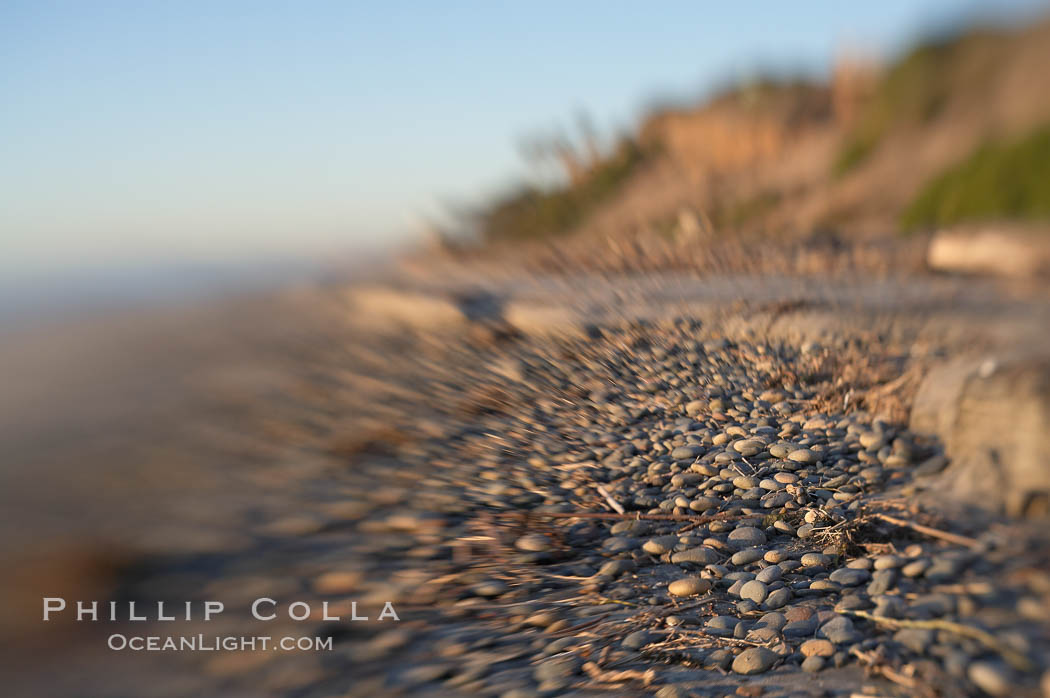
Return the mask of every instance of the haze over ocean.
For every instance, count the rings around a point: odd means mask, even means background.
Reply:
[[[440,216],[449,204],[473,203],[523,174],[516,145],[528,132],[569,123],[577,111],[588,111],[606,134],[630,127],[654,97],[695,97],[719,84],[767,69],[820,75],[846,44],[889,55],[949,17],[973,16],[986,5],[966,0],[888,1],[875,5],[816,2],[790,7],[771,2],[743,7],[677,2],[660,7],[542,2],[525,9],[477,3],[280,3],[237,0],[223,3],[8,2],[0,10],[0,230],[4,304],[23,310],[87,302],[140,301],[274,281],[336,258],[350,262],[410,240],[426,217]],[[1015,0],[996,4],[996,14],[1026,14],[1046,3]]]

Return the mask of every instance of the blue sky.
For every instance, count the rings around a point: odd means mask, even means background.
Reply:
[[[578,110],[587,110],[605,131],[630,126],[653,96],[700,94],[712,84],[769,66],[821,74],[846,42],[890,54],[938,22],[983,5],[971,1],[785,2],[313,2],[217,1],[62,2],[6,0],[0,7],[0,230],[2,275],[44,275],[68,269],[197,261],[213,262],[316,257],[361,246],[375,249],[406,239],[421,219],[450,202],[471,202],[523,172],[516,145],[522,134],[568,122]],[[1016,0],[999,6],[1044,7],[1044,3]]]

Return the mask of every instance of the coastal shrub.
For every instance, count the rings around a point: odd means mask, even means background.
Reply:
[[[500,198],[477,214],[476,221],[480,238],[488,242],[538,238],[566,233],[579,224],[598,204],[614,195],[643,159],[643,152],[632,141],[624,141],[614,153],[599,163],[580,181],[574,184],[568,183],[547,188],[525,185]]]
[[[923,124],[936,117],[947,100],[951,84],[949,74],[952,69],[954,57],[962,53],[966,45],[982,40],[983,35],[976,33],[965,37],[929,41],[917,47],[893,64],[877,85],[874,92],[845,141],[833,165],[833,175],[840,177],[850,172],[867,160],[890,129]]]
[[[963,161],[947,169],[927,183],[902,215],[901,224],[906,230],[926,226],[945,225],[960,222],[999,219],[1050,220],[1050,123],[1017,140],[985,144]]]

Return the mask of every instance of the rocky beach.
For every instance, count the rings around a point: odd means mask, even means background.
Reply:
[[[673,273],[612,277],[544,277],[465,265],[456,274],[404,272],[383,283],[310,287],[169,322],[167,361],[135,354],[156,369],[148,383],[168,400],[156,413],[97,415],[88,432],[68,444],[41,430],[34,448],[50,477],[49,502],[69,512],[67,519],[45,518],[25,481],[8,484],[9,509],[37,525],[7,539],[18,581],[40,597],[98,598],[155,609],[157,602],[223,600],[225,613],[178,623],[178,634],[331,638],[325,651],[140,652],[106,649],[112,633],[165,636],[174,632],[171,623],[38,623],[39,599],[10,627],[22,658],[12,670],[14,695],[140,695],[145,680],[152,695],[350,696],[355,695],[893,696],[1044,695],[1050,681],[1050,554],[1045,523],[1045,372],[1046,305],[1041,287],[925,275],[892,279],[701,277]],[[60,640],[68,672],[49,672],[27,649]],[[104,394],[143,380],[132,362],[117,362],[120,380],[104,380]],[[124,489],[86,494],[79,483],[85,473]],[[275,616],[262,623],[248,609],[262,597]],[[61,577],[79,579],[75,590],[58,588]]]
[[[15,698],[446,698],[1050,698],[1050,81],[1050,17],[1044,0],[847,3],[632,3],[233,3],[4,3],[0,8],[4,52],[0,288],[0,696]]]

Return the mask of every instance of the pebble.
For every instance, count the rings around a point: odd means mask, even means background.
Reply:
[[[691,446],[680,446],[673,449],[670,455],[673,460],[692,460],[704,453],[702,447],[690,445]]]
[[[925,570],[924,575],[927,579],[934,583],[945,583],[949,582],[958,576],[967,563],[966,559],[960,556],[950,555],[939,555],[931,561],[930,566]]]
[[[670,552],[678,543],[678,536],[668,535],[651,539],[645,542],[641,548],[646,552],[655,555],[661,555]]]
[[[743,599],[735,604],[737,612],[743,616],[749,615],[759,610],[759,605],[750,599]]]
[[[813,552],[802,555],[800,559],[801,565],[808,567],[822,567],[827,565],[830,561],[828,557],[821,553],[811,553]]]
[[[885,443],[884,437],[880,434],[872,432],[865,432],[860,435],[859,440],[863,447],[868,450],[877,450],[886,444]]]
[[[718,552],[708,547],[701,546],[672,554],[671,559],[672,564],[688,564],[705,565],[714,563],[721,559],[721,557]]]
[[[841,588],[839,584],[828,579],[818,579],[812,582],[811,582],[808,588],[812,591],[831,592],[837,592]]]
[[[896,569],[892,568],[885,568],[877,571],[873,574],[871,582],[867,587],[867,591],[870,596],[878,596],[884,594],[888,591],[895,585],[897,576]]]
[[[706,666],[723,670],[728,670],[734,658],[732,653],[728,650],[724,649],[718,649],[707,655],[705,663]]]
[[[855,643],[861,639],[860,633],[856,630],[852,621],[848,618],[844,616],[838,616],[828,621],[821,626],[819,630],[819,635],[829,640],[837,645],[846,645]]]
[[[769,593],[767,586],[762,581],[753,580],[745,583],[740,589],[739,595],[741,598],[750,600],[757,604],[762,604],[766,599]]]
[[[766,552],[763,557],[764,561],[774,564],[780,563],[787,558],[782,551],[773,549]]]
[[[561,656],[546,660],[537,665],[534,671],[534,678],[542,684],[552,684],[556,687],[562,687],[568,685],[569,679],[579,672],[583,662],[575,654]]]
[[[614,536],[607,539],[602,546],[602,550],[608,553],[614,554],[624,552],[628,552],[641,546],[641,542],[637,538],[625,536]]]
[[[732,670],[736,673],[746,675],[752,675],[766,672],[780,660],[780,655],[764,647],[752,647],[741,652],[732,662]]]
[[[764,545],[767,541],[765,533],[758,528],[747,526],[743,526],[735,529],[728,535],[728,542],[730,546],[739,549],[756,546]]]
[[[779,631],[774,628],[766,627],[758,627],[748,632],[746,639],[751,642],[766,644],[779,639]]]
[[[704,627],[706,631],[712,634],[724,637],[731,636],[739,623],[739,619],[734,616],[714,616],[708,620]]]
[[[787,623],[781,631],[785,638],[800,638],[812,636],[817,629],[818,625],[815,619],[806,619],[808,620],[791,621]]]
[[[515,547],[520,550],[530,552],[544,552],[550,550],[552,546],[550,540],[547,536],[540,534],[528,534],[518,538],[515,542]]]
[[[492,598],[499,596],[507,592],[509,587],[501,581],[495,580],[491,580],[478,583],[473,588],[474,593],[479,596]]]
[[[764,603],[766,608],[772,610],[781,608],[791,601],[793,596],[792,592],[789,588],[783,587],[770,592]]]
[[[945,469],[948,463],[948,459],[942,455],[935,455],[917,466],[914,471],[916,476],[925,477],[936,475]]]
[[[755,562],[763,558],[764,554],[763,550],[756,548],[751,548],[736,552],[731,558],[730,561],[733,565],[742,566]]]
[[[759,619],[758,626],[774,628],[779,632],[786,624],[787,620],[783,613],[775,612],[768,612]]]
[[[792,461],[797,463],[808,464],[816,463],[819,459],[818,455],[809,449],[798,449],[788,453],[787,458]]]
[[[734,478],[732,482],[733,486],[742,490],[750,490],[759,486],[760,485],[760,481],[753,477],[747,476],[739,476]]]
[[[610,532],[615,535],[642,536],[647,535],[650,531],[651,526],[648,521],[636,520],[631,520],[627,521],[621,521],[616,523],[610,528]]]
[[[721,500],[713,497],[698,497],[690,501],[689,508],[694,511],[706,511],[709,509],[717,508],[721,504]]]
[[[671,479],[671,484],[676,487],[685,487],[698,484],[702,480],[702,476],[698,473],[692,472],[676,473]]]
[[[812,655],[803,660],[801,667],[804,672],[811,673],[815,673],[819,672],[824,668],[826,661],[824,657],[815,655]]]
[[[802,643],[799,649],[802,654],[806,657],[818,656],[821,657],[831,657],[835,652],[835,647],[833,643],[826,639],[812,639]]]
[[[848,568],[840,568],[832,572],[829,576],[829,580],[843,586],[850,587],[858,586],[868,581],[871,577],[870,573],[864,569],[852,569]]]
[[[598,572],[599,576],[615,578],[627,572],[634,571],[636,567],[634,561],[618,559],[620,560],[610,560],[602,565]]]
[[[843,611],[866,610],[874,606],[873,602],[866,596],[862,594],[852,593],[846,592],[835,606],[835,611]]]
[[[901,618],[904,614],[906,607],[904,600],[897,596],[882,595],[875,598],[875,615],[891,618]]]
[[[711,581],[698,577],[687,577],[671,582],[668,586],[668,591],[672,596],[684,597],[708,593],[713,586]]]
[[[873,562],[874,569],[879,570],[894,569],[901,566],[903,562],[899,556],[890,554],[876,557]]]
[[[733,444],[733,449],[745,456],[752,456],[757,454],[764,450],[765,444],[758,440],[748,439],[738,441]]]
[[[402,675],[402,681],[407,684],[416,685],[438,680],[449,675],[452,670],[452,666],[445,664],[420,664],[406,669]]]
[[[627,635],[624,639],[621,644],[626,648],[634,650],[638,650],[653,641],[652,633],[646,630],[640,630]]]
[[[930,561],[926,559],[920,559],[909,563],[902,567],[901,572],[904,576],[913,578],[922,576],[930,566]]]
[[[757,573],[755,579],[759,582],[769,584],[778,580],[781,579],[783,573],[780,567],[776,565],[772,565],[763,569]]]
[[[904,628],[897,631],[893,636],[894,640],[919,655],[925,655],[935,639],[935,635],[934,631],[928,629],[914,628]]]
[[[551,612],[545,611],[541,611],[531,615],[525,619],[525,623],[530,626],[544,628],[549,626],[558,621],[557,615]]]
[[[336,570],[327,572],[319,576],[313,583],[314,590],[320,594],[331,595],[346,594],[358,588],[362,580],[362,574],[354,570]]]
[[[784,613],[785,618],[790,622],[804,621],[810,619],[814,614],[812,607],[797,605],[786,610]]]
[[[997,662],[979,661],[971,664],[967,670],[967,676],[979,689],[992,696],[1005,696],[1014,691],[1014,682],[1007,667]]]

